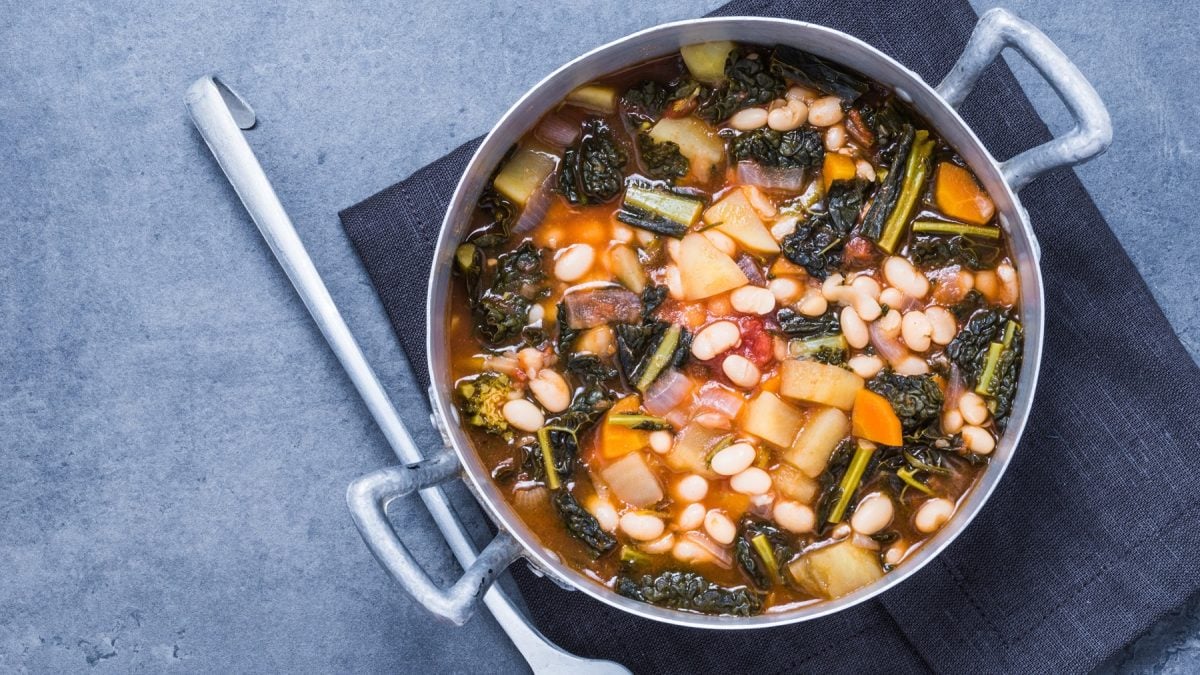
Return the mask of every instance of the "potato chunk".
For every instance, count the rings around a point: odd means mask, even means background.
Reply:
[[[674,142],[679,146],[680,153],[689,160],[691,175],[701,180],[708,180],[713,168],[725,160],[724,140],[720,138],[712,127],[694,116],[679,118],[665,118],[656,123],[649,132],[650,137],[657,143]]]
[[[877,553],[854,545],[849,539],[806,553],[788,565],[792,577],[799,586],[816,597],[830,599],[841,597],[881,579],[884,573]]]
[[[708,453],[729,433],[707,428],[695,423],[690,423],[680,430],[671,449],[663,458],[664,463],[674,471],[682,473],[696,473],[709,478],[718,477],[707,464]]]
[[[704,299],[746,285],[748,280],[745,274],[731,258],[716,248],[703,234],[693,232],[686,235],[681,242],[678,263],[685,299],[691,301]]]
[[[852,410],[858,391],[864,387],[864,380],[857,375],[840,367],[809,360],[787,360],[782,363],[780,393],[785,397],[807,402],[832,406],[847,411]]]
[[[704,212],[704,222],[715,225],[715,229],[729,236],[746,249],[759,254],[774,254],[779,252],[779,246],[762,221],[742,190],[735,189]]]
[[[758,437],[780,448],[790,447],[804,421],[804,415],[797,409],[781,400],[774,393],[762,392],[748,403],[743,413],[740,426],[743,431]]]
[[[831,407],[825,407],[811,414],[807,423],[797,436],[793,444],[784,454],[783,459],[812,478],[816,478],[823,472],[834,450],[850,431],[850,421],[842,411]]]
[[[812,504],[817,496],[820,486],[817,480],[811,478],[798,469],[787,463],[783,462],[770,471],[775,490],[785,498],[807,504]]]
[[[641,508],[654,504],[663,499],[664,493],[658,479],[640,452],[633,452],[614,462],[600,471],[601,477],[618,498],[634,507]]]

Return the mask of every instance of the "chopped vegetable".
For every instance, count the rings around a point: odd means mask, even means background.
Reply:
[[[1005,314],[1002,310],[988,309],[974,313],[952,341],[946,347],[945,352],[950,361],[958,366],[969,386],[976,386],[984,366],[990,343],[1000,338],[1006,322]]]
[[[645,575],[639,578],[619,576],[613,586],[620,595],[659,606],[705,614],[718,615],[751,616],[762,610],[762,600],[757,595],[746,588],[728,588],[717,585],[696,572],[667,571],[655,576]]]
[[[629,453],[646,447],[649,443],[649,433],[645,431],[611,423],[614,416],[625,414],[636,414],[640,409],[639,399],[635,394],[620,399],[610,408],[598,430],[597,443],[601,456],[607,459],[616,459]]]
[[[807,423],[797,436],[791,447],[783,454],[783,459],[811,478],[816,478],[824,471],[834,450],[850,431],[850,421],[842,411],[831,407],[823,407],[811,413]]]
[[[850,503],[861,482],[864,472],[876,449],[875,445],[868,441],[859,441],[852,459],[839,485],[839,496],[827,518],[827,523],[840,523]]]
[[[783,254],[788,260],[802,267],[813,277],[822,280],[842,264],[842,254],[850,232],[836,224],[828,213],[812,215],[799,223],[794,231],[783,239],[781,243]]]
[[[849,348],[844,336],[839,333],[805,338],[797,338],[788,341],[788,353],[790,357],[798,359],[808,359],[825,364],[839,366],[846,362]]]
[[[759,590],[768,591],[780,581],[780,563],[791,558],[795,551],[787,534],[774,525],[746,516],[739,524],[738,533],[734,542],[734,559],[742,571]]]
[[[605,114],[610,114],[616,111],[617,93],[611,86],[590,84],[580,87],[569,93],[566,97],[566,102]]]
[[[923,236],[917,235],[911,244],[909,254],[914,264],[923,268],[937,268],[958,265],[975,270],[989,269],[994,266],[1003,251],[998,241],[962,235],[948,237],[938,236]]]
[[[650,415],[621,413],[610,415],[607,420],[607,424],[645,431],[668,430],[673,430],[671,423],[662,418]]]
[[[995,206],[991,199],[979,185],[971,172],[964,168],[949,162],[941,162],[938,166],[935,179],[934,195],[938,209],[947,216],[974,225],[984,225],[991,220],[995,212]]]
[[[515,151],[494,178],[493,185],[496,191],[519,206],[525,206],[531,197],[549,177],[555,168],[558,158],[552,153],[526,146]]]
[[[904,433],[910,435],[915,434],[938,421],[944,400],[942,391],[931,374],[903,376],[886,369],[866,384],[869,390],[886,398],[894,412],[900,420]]]
[[[594,557],[598,557],[611,550],[617,545],[616,539],[610,534],[602,529],[594,516],[581,506],[574,496],[568,490],[558,490],[553,494],[552,501],[568,532],[587,547]]]
[[[777,447],[789,448],[804,422],[804,415],[794,407],[784,402],[775,394],[768,392],[762,392],[748,402],[740,420],[740,428],[745,432],[758,437]]]
[[[979,226],[928,220],[913,221],[912,231],[917,234],[961,235],[994,240],[1000,240],[1002,232],[998,227],[990,226]]]
[[[826,155],[820,134],[812,128],[804,127],[785,132],[781,132],[766,127],[738,135],[730,142],[730,153],[733,160],[738,162],[751,161],[763,166],[790,169],[802,169],[819,166]],[[851,177],[853,177],[853,162],[851,162]]]
[[[662,189],[653,188],[632,184],[627,188],[621,210],[616,213],[617,219],[627,224],[658,234],[678,238],[683,236],[691,226],[699,220],[703,207],[703,202]]]
[[[789,565],[789,571],[794,581],[802,588],[816,597],[833,599],[844,596],[879,580],[884,574],[877,553],[857,546],[849,539],[805,553]]]
[[[822,170],[822,187],[827,193],[835,182],[844,181],[852,181],[856,175],[856,167],[852,158],[836,153],[827,153],[824,158]]]
[[[724,142],[709,125],[693,116],[677,118],[664,118],[655,123],[648,135],[657,143],[671,142],[677,145],[681,154],[689,161],[691,175],[701,180],[707,180],[713,169],[725,160],[725,147]]]
[[[806,338],[822,337],[840,334],[840,321],[837,308],[831,308],[819,317],[808,317],[787,307],[777,310],[777,319],[784,334],[791,337]]]
[[[719,250],[702,234],[693,232],[686,235],[681,242],[678,263],[685,299],[691,301],[704,299],[746,285],[748,280],[745,274],[733,259]]]
[[[703,92],[696,114],[702,119],[711,123],[721,122],[740,109],[766,104],[783,95],[787,84],[769,71],[767,61],[758,53],[742,53],[736,50],[730,52],[725,65],[723,82],[716,88]]]
[[[591,328],[610,323],[634,323],[640,320],[642,308],[640,296],[624,288],[614,286],[612,287],[591,288],[573,291],[564,295],[560,316],[569,328],[576,330]]]
[[[486,432],[508,438],[512,435],[509,425],[502,413],[502,407],[509,399],[508,395],[512,390],[512,380],[505,374],[493,372],[484,372],[473,378],[461,380],[455,388],[460,400],[460,408],[465,422]]]
[[[780,393],[785,397],[805,402],[828,405],[847,411],[853,407],[857,393],[862,389],[864,383],[862,378],[855,374],[839,367],[808,360],[790,360],[783,362],[781,369],[782,379]]]
[[[566,150],[559,169],[558,180],[558,191],[572,204],[589,204],[606,202],[620,193],[624,183],[623,168],[627,160],[626,155],[616,143],[606,122],[599,118],[590,118],[584,122],[582,135],[576,145]]]
[[[674,361],[675,355],[682,333],[682,328],[676,324],[672,324],[667,328],[658,344],[642,369],[635,386],[639,391],[646,392],[654,381],[664,369]]]
[[[860,438],[884,445],[899,446],[903,444],[903,432],[901,422],[887,399],[868,389],[862,389],[857,393],[851,418],[853,435]]]
[[[1016,391],[1016,383],[1021,363],[1023,338],[1020,324],[1010,319],[1006,323],[1002,341],[990,343],[978,383],[975,389],[976,393],[993,397],[993,415],[1002,429],[1011,411],[1012,404]]]
[[[686,176],[689,172],[690,162],[681,152],[678,144],[672,141],[656,142],[648,133],[639,133],[637,137],[638,149],[638,156],[647,176],[656,179],[670,181]]]
[[[725,79],[726,63],[731,53],[736,49],[736,45],[730,41],[714,41],[683,46],[680,50],[684,63],[688,70],[695,79],[708,85],[719,84]]]
[[[912,149],[908,156],[904,177],[904,182],[894,208],[889,215],[881,235],[876,241],[879,247],[888,253],[894,253],[909,220],[923,191],[929,167],[929,162],[935,143],[925,130],[918,130],[915,134]]]
[[[556,460],[553,445],[550,439],[550,429],[546,426],[538,430],[536,435],[543,464],[547,487],[552,490],[557,490],[561,485],[559,473],[556,467]]]
[[[773,53],[771,64],[772,71],[784,77],[828,94],[837,95],[845,104],[852,104],[871,88],[865,80],[818,57],[790,46],[777,45]]]
[[[653,561],[652,557],[648,554],[628,545],[621,546],[619,557],[622,563],[630,566],[647,565]]]
[[[641,294],[645,291],[648,282],[645,270],[636,252],[629,246],[622,244],[614,247],[609,253],[610,262],[614,274],[621,283],[635,293]]]
[[[600,470],[600,476],[618,498],[636,508],[643,508],[663,500],[664,493],[655,472],[651,470],[641,452],[631,452]]]
[[[663,457],[663,461],[674,471],[696,473],[706,477],[717,476],[707,464],[707,459],[715,447],[728,437],[728,433],[707,428],[695,422],[690,422],[680,430],[670,451]]]
[[[904,124],[895,143],[891,165],[876,191],[873,201],[863,220],[860,231],[861,235],[877,242],[882,236],[887,222],[897,203],[904,185],[905,168],[914,146],[915,131],[911,125]]]
[[[773,254],[779,252],[779,247],[755,209],[750,203],[743,190],[733,190],[719,201],[707,209],[703,215],[705,222],[712,224],[716,230],[725,234],[750,251],[761,254]]]
[[[770,472],[774,489],[783,497],[806,504],[811,504],[819,491],[819,483],[797,468],[786,462],[781,462]]]

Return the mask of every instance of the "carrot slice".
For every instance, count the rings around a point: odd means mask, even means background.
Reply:
[[[822,172],[822,181],[824,189],[827,192],[834,181],[843,180],[850,180],[856,177],[855,162],[847,156],[835,153],[825,153]]]
[[[884,445],[893,446],[903,446],[902,424],[888,400],[879,394],[864,388],[857,392],[851,417],[852,433],[856,437]]]
[[[639,396],[631,395],[617,401],[610,409],[599,426],[598,446],[604,459],[614,459],[624,456],[630,452],[644,448],[649,444],[649,432],[628,427],[608,423],[609,416],[620,413],[635,414],[640,411],[640,405]]]
[[[938,167],[935,185],[935,200],[940,211],[951,218],[975,225],[986,225],[992,218],[995,211],[994,204],[969,171],[952,163],[942,162]]]

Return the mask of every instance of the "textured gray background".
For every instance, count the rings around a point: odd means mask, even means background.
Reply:
[[[435,672],[519,670],[523,662],[486,615],[457,630],[435,624],[403,598],[362,547],[343,505],[343,489],[353,477],[393,461],[384,442],[186,118],[181,95],[192,79],[209,71],[223,74],[257,107],[261,121],[251,140],[346,316],[415,429],[431,444],[419,395],[404,386],[406,365],[377,300],[337,221],[336,211],[376,191],[479,133],[526,88],[558,64],[592,46],[662,21],[697,16],[716,6],[714,0],[658,4],[605,1],[552,7],[534,0],[485,0],[457,6],[441,3],[212,3],[23,3],[0,1],[0,525],[0,670],[65,671],[398,671],[417,662]],[[1109,154],[1079,172],[1195,358],[1200,347],[1194,213],[1200,97],[1196,92],[1198,17],[1187,0],[1150,3],[1008,1],[1047,31],[1094,81],[1113,112],[1117,138]],[[1200,668],[1200,600],[1158,624],[1106,670],[1188,672]],[[1067,124],[1049,89],[1022,67],[1017,71],[1053,128]],[[417,540],[434,541],[419,507],[395,513]]]

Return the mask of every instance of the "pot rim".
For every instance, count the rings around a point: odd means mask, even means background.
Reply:
[[[593,49],[555,69],[522,95],[498,120],[472,156],[457,185],[441,224],[427,290],[426,336],[431,402],[467,477],[468,486],[496,525],[516,538],[536,572],[545,573],[562,586],[578,590],[606,604],[644,618],[682,626],[721,629],[747,629],[786,625],[830,615],[869,600],[909,579],[943,551],[972,522],[1003,477],[1023,433],[1037,383],[1043,342],[1044,292],[1037,242],[1024,208],[1003,175],[999,164],[955,109],[915,72],[859,38],[818,24],[781,18],[749,17],[714,17],[665,23],[636,32]],[[457,243],[456,226],[477,200],[478,191],[502,155],[572,88],[606,74],[667,53],[681,45],[719,39],[761,44],[788,42],[840,65],[851,67],[896,91],[899,97],[911,103],[964,158],[997,203],[1000,223],[1008,236],[1021,284],[1021,313],[1025,336],[1024,361],[1011,420],[991,457],[990,465],[963,496],[949,524],[922,544],[901,565],[876,582],[840,598],[798,605],[749,617],[712,616],[667,609],[625,598],[587,575],[561,563],[555,553],[541,544],[498,490],[461,427],[448,376],[444,301],[448,286],[450,257]],[[728,35],[736,32],[772,34],[791,31],[816,43],[799,45],[798,40],[773,39],[760,41]],[[622,66],[595,70],[602,57],[622,49],[632,50]],[[845,49],[855,62],[846,64],[847,56],[827,53],[836,48]]]

